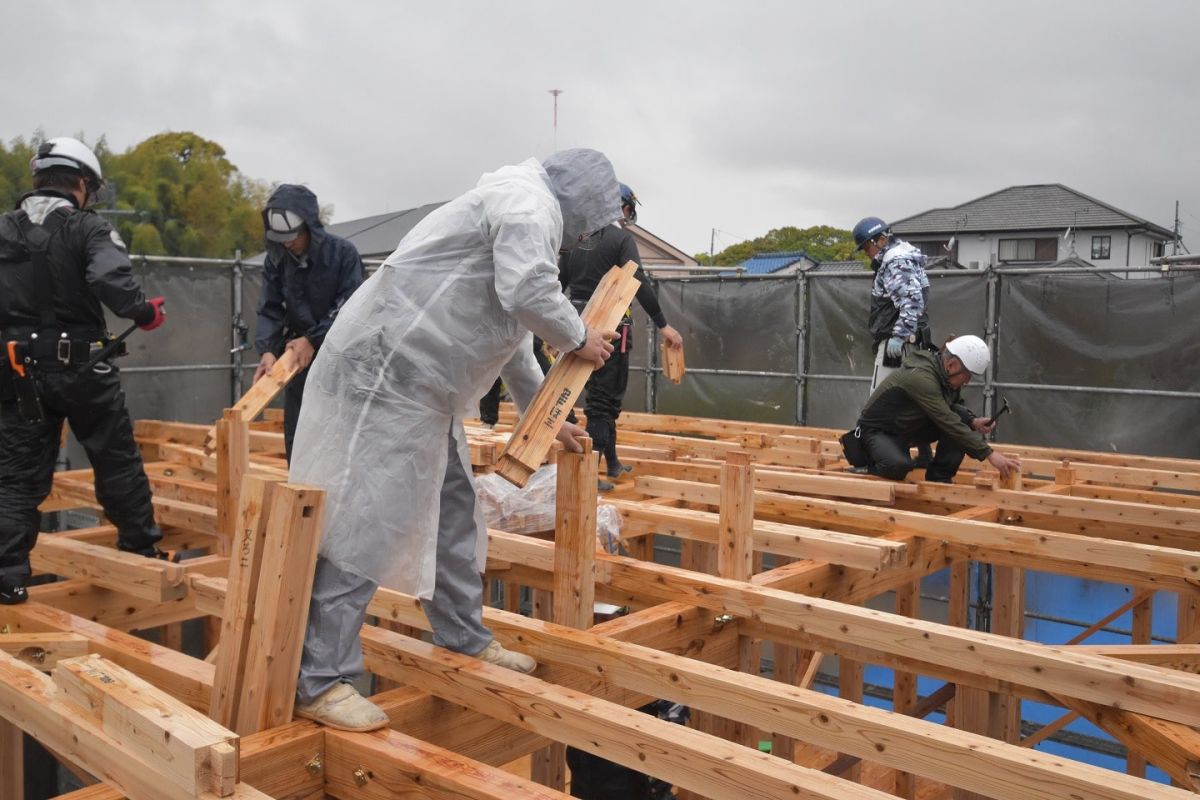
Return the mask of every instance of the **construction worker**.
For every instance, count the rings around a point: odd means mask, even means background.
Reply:
[[[341,310],[314,362],[298,427],[290,478],[326,490],[323,532],[298,683],[296,714],[345,730],[369,730],[387,725],[386,715],[349,685],[364,670],[358,631],[378,584],[418,596],[431,623],[434,644],[527,674],[537,666],[533,658],[502,647],[482,623],[483,570],[488,540],[474,492],[463,420],[499,373],[521,409],[529,404],[544,378],[532,355],[531,330],[559,351],[572,352],[598,368],[608,357],[615,332],[587,328],[557,285],[556,257],[561,247],[584,244],[620,215],[619,192],[610,162],[597,150],[573,149],[485,174],[474,188],[425,217]],[[583,430],[566,422],[557,439],[578,453]]]
[[[601,280],[613,267],[633,261],[638,264],[636,275],[641,284],[636,295],[637,301],[656,326],[669,346],[678,349],[683,348],[683,337],[668,322],[661,308],[655,291],[641,267],[640,257],[634,237],[624,226],[636,222],[638,199],[630,187],[622,182],[620,186],[622,214],[618,224],[602,230],[592,248],[575,248],[560,257],[560,282],[575,308],[583,310]],[[629,469],[618,460],[616,449],[616,422],[621,412],[629,374],[629,359],[632,346],[632,314],[627,310],[618,328],[613,357],[588,379],[585,392],[586,428],[596,451],[604,456],[608,477],[617,477]],[[599,487],[605,490],[613,488],[613,484],[602,480]]]
[[[340,308],[363,281],[363,264],[356,248],[348,241],[326,231],[321,222],[318,201],[314,193],[304,186],[283,184],[272,193],[262,213],[267,243],[256,331],[256,348],[261,356],[254,378],[255,383],[269,372],[278,357],[286,350],[293,352],[301,371],[286,385],[284,405],[284,440],[289,462],[309,367]]]
[[[872,288],[868,327],[875,359],[870,391],[874,392],[882,380],[893,370],[898,368],[907,351],[932,347],[927,310],[929,294],[929,282],[925,270],[926,256],[914,246],[893,236],[888,225],[879,217],[866,217],[856,224],[852,233],[858,250],[862,250],[870,259],[875,276]]]
[[[980,337],[967,335],[949,339],[940,352],[917,348],[906,356],[900,369],[892,371],[872,394],[861,413],[855,429],[841,437],[845,456],[853,466],[866,468],[869,473],[891,480],[903,480],[916,466],[910,456],[910,447],[937,442],[937,450],[926,470],[925,479],[929,481],[951,483],[965,454],[990,463],[1006,478],[1021,466],[1019,460],[1007,457],[993,450],[983,437],[994,429],[994,420],[978,417],[961,402],[960,391],[976,375],[981,375],[990,363],[990,350]]]
[[[154,519],[150,488],[133,432],[117,369],[109,360],[120,352],[107,333],[103,307],[150,332],[164,322],[163,297],[147,299],[134,279],[125,244],[109,223],[87,207],[103,186],[101,166],[93,151],[75,138],[59,137],[42,142],[30,163],[35,189],[22,197],[16,209],[0,216],[0,340],[6,349],[0,368],[0,604],[16,604],[27,600],[26,584],[31,575],[29,556],[40,528],[38,507],[50,491],[64,420],[68,422],[94,468],[95,494],[107,517],[118,529],[118,549],[151,557],[175,559],[155,546],[163,536]]]

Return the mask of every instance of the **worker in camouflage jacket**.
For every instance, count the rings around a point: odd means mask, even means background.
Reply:
[[[886,223],[877,217],[866,217],[852,229],[857,248],[864,251],[870,259],[875,276],[872,288],[868,324],[875,360],[871,386],[872,392],[889,373],[899,367],[905,354],[914,349],[934,349],[928,319],[929,280],[925,272],[926,256],[914,246],[894,237]]]

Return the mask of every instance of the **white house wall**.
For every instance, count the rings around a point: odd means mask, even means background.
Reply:
[[[1143,233],[1134,233],[1131,238],[1125,230],[1081,229],[1074,233],[1075,255],[1079,258],[1100,267],[1144,266],[1149,264],[1156,239]],[[1070,242],[1062,237],[1065,231],[1050,232],[1044,231],[1006,231],[1001,233],[960,233],[957,238],[957,261],[965,267],[984,269],[990,264],[999,264],[999,243],[1001,239],[1022,239],[1055,238],[1057,245],[1055,260],[1067,259],[1071,254]],[[1092,236],[1111,236],[1110,257],[1106,260],[1092,260]],[[909,238],[914,241],[929,240],[934,237],[923,235],[914,235]],[[1023,262],[1008,262],[1015,267]],[[943,241],[949,236],[937,237]]]

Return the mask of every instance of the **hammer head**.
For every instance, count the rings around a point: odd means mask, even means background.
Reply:
[[[1014,412],[1006,398],[1002,398],[1002,407],[992,416],[992,422],[995,423],[1005,412]]]

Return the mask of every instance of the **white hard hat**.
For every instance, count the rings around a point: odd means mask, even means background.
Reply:
[[[30,160],[30,169],[33,174],[52,168],[66,168],[78,171],[98,182],[103,180],[100,164],[93,151],[81,141],[71,137],[55,137],[44,142],[38,147],[37,154]]]
[[[967,370],[974,374],[983,374],[986,370],[990,363],[991,356],[989,348],[981,338],[973,335],[963,335],[946,342],[945,349],[959,359]]]

